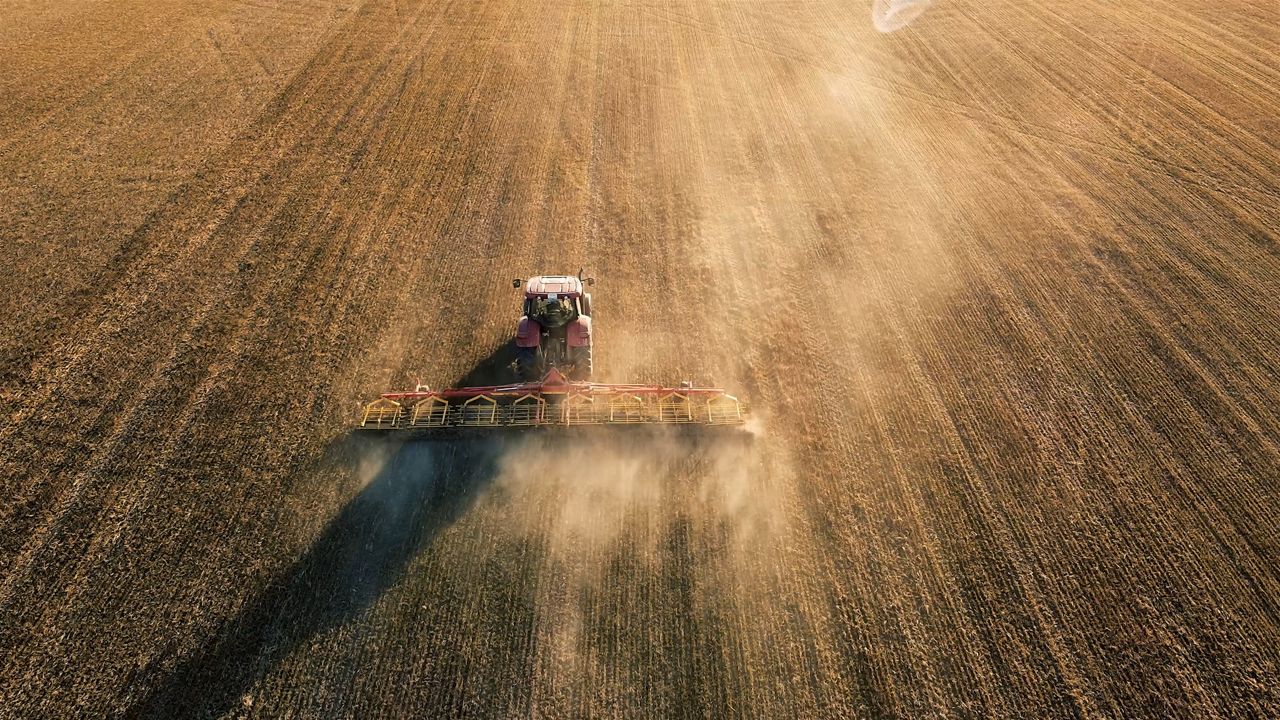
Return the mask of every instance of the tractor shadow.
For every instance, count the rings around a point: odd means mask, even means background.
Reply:
[[[371,479],[340,510],[306,551],[297,560],[270,579],[265,588],[218,628],[206,642],[170,670],[157,667],[165,658],[139,671],[138,684],[156,683],[156,674],[165,676],[127,712],[128,718],[220,717],[239,707],[258,680],[315,636],[358,619],[399,580],[412,561],[434,542],[438,535],[464,515],[496,477],[503,450],[518,440],[487,436],[401,442],[350,431],[333,441],[307,470],[323,477],[359,477],[374,468]],[[490,366],[472,371],[481,376],[502,371],[497,351]]]
[[[384,467],[348,502],[301,557],[274,578],[200,648],[173,668],[159,685],[128,714],[144,718],[219,717],[236,707],[259,679],[314,636],[357,619],[396,583],[411,562],[445,529],[464,515],[495,475],[503,442],[491,439],[457,439],[446,442],[419,441],[397,445],[348,434],[333,443],[324,462],[336,462],[354,471],[366,457],[387,454]]]
[[[454,387],[473,387],[499,385],[517,382],[516,374],[512,366],[516,358],[516,347],[514,339],[510,339],[500,345],[485,358],[481,360],[464,376],[454,383]]]

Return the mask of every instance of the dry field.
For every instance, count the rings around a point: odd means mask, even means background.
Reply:
[[[1280,704],[1280,6],[1271,0],[941,0],[896,33],[876,30],[870,0],[243,0],[0,1],[0,717],[489,717],[493,718],[1278,717]],[[597,368],[606,380],[717,382],[749,396],[760,417],[750,444],[666,438],[376,444],[346,434],[364,399],[419,378],[436,386],[493,372],[519,306],[509,278],[584,267],[596,276]]]

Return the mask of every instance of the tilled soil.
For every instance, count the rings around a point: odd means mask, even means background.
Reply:
[[[1263,717],[1280,715],[1280,60],[1280,8],[1270,1],[941,0],[894,33],[878,32],[869,2],[426,0],[72,3],[0,3],[0,494],[0,717]],[[501,371],[520,301],[510,279],[584,268],[594,276],[597,377],[607,381],[720,383],[753,403],[750,439],[655,434],[465,438],[399,445],[349,434],[363,402],[388,389],[491,378]]]

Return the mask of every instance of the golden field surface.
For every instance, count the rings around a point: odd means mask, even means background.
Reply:
[[[941,0],[895,32],[878,31],[870,2],[823,0],[310,0],[0,0],[0,717],[492,718],[1277,717],[1280,700],[1280,6],[1270,0]],[[656,436],[466,438],[394,445],[348,433],[364,402],[387,390],[493,377],[520,310],[511,278],[578,271],[595,275],[596,378],[609,381],[714,383],[751,400],[750,442]]]

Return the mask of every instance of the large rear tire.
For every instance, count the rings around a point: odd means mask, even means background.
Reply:
[[[577,381],[587,381],[591,379],[593,370],[592,349],[590,345],[586,346],[573,348],[571,355],[573,363],[573,369],[570,374],[570,379]]]
[[[542,375],[541,369],[542,363],[541,354],[538,347],[516,347],[515,369],[517,380],[523,382],[530,382],[540,379]]]

